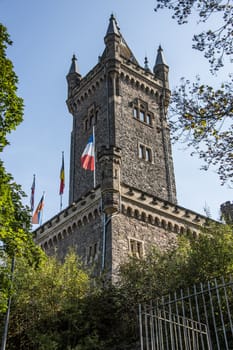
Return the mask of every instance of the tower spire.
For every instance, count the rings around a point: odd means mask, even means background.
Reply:
[[[164,82],[164,87],[169,88],[168,76],[169,68],[165,60],[162,47],[159,45],[156,58],[155,63],[153,70],[155,77],[159,78],[160,79]]]
[[[109,21],[109,23],[106,34],[104,38],[104,40],[106,47],[100,59],[100,60],[105,59],[110,59],[114,58],[119,60],[120,56],[133,63],[139,65],[134,55],[124,39],[120,31],[119,27],[115,18],[113,14],[111,14]]]
[[[77,59],[74,53],[72,57],[72,62],[68,73],[66,77],[67,78],[68,88],[68,96],[70,96],[71,95],[74,88],[79,85],[82,77],[81,76],[79,72],[78,73]]]
[[[154,69],[156,66],[157,65],[158,65],[162,64],[167,65],[166,61],[165,60],[163,50],[160,44],[159,46],[156,59],[155,65]]]
[[[76,58],[75,54],[73,54],[72,59],[72,61],[69,72],[68,74],[77,73],[79,73],[78,70],[77,62],[77,58]]]
[[[106,34],[106,36],[110,34],[114,34],[120,36],[119,28],[117,24],[116,20],[113,14],[112,13],[109,20],[109,24]]]

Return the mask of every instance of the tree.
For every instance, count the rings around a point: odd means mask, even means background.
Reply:
[[[13,45],[6,28],[0,22],[0,125],[1,129],[0,134],[0,153],[5,146],[9,144],[9,142],[7,139],[7,135],[13,130],[22,122],[23,118],[23,99],[17,96],[17,89],[18,79],[13,69],[13,65],[11,61],[7,58],[6,54],[6,50],[9,45]]]
[[[28,266],[27,262],[24,258],[20,258],[16,261],[16,265],[14,281],[14,292],[12,300],[12,304],[11,319],[9,331],[8,344],[8,349],[30,349],[34,348],[39,349],[66,349],[71,345],[76,342],[79,325],[76,320],[80,318],[80,314],[83,307],[83,299],[88,293],[90,285],[88,276],[83,270],[80,262],[77,256],[72,252],[66,256],[64,263],[59,262],[56,257],[44,257],[40,265],[36,269],[32,266]]]
[[[5,255],[0,258],[7,260],[7,256],[11,259],[16,256],[27,256],[28,263],[37,263],[40,258],[40,249],[34,244],[30,230],[30,217],[28,208],[21,203],[25,195],[20,186],[14,182],[13,177],[6,170],[2,161],[0,159],[0,240],[3,244]],[[7,58],[6,53],[7,47],[12,44],[6,29],[1,23],[0,26],[0,152],[4,151],[4,146],[9,145],[8,136],[23,120],[23,100],[17,96],[17,87],[18,79],[14,71],[12,62]],[[1,292],[0,295],[0,312],[6,310],[6,304],[9,292],[9,274],[7,268],[1,266],[0,275]],[[5,262],[1,260],[1,265]]]
[[[147,301],[166,294],[177,289],[182,288],[189,287],[196,283],[206,281],[221,276],[226,277],[233,272],[233,232],[231,226],[211,222],[203,228],[197,238],[181,235],[178,239],[177,246],[171,248],[166,251],[160,251],[156,248],[151,251],[151,253],[142,260],[132,259],[121,267],[122,288],[130,292],[131,297],[137,302]]]
[[[213,0],[209,1],[197,0],[190,1],[180,0],[156,0],[157,4],[155,8],[155,11],[166,8],[173,11],[172,19],[177,19],[178,24],[182,25],[183,24],[188,23],[188,17],[194,12],[199,16],[199,23],[201,22],[205,23],[209,21],[210,17],[216,19],[213,25],[217,28],[207,30],[193,36],[193,48],[204,52],[204,55],[209,61],[214,72],[223,66],[223,60],[225,55],[228,56],[232,55],[233,50],[232,35],[233,13],[233,6],[229,0]]]
[[[223,83],[216,89],[208,85],[201,82],[199,78],[192,84],[188,80],[182,79],[181,86],[174,90],[171,101],[171,113],[170,122],[174,140],[188,143],[188,146],[193,146],[195,151],[191,154],[197,153],[205,163],[202,169],[207,170],[211,164],[216,166],[222,185],[229,180],[232,184],[233,171],[233,154],[232,150],[233,144],[233,125],[232,121],[233,111],[233,103],[232,94],[233,86],[232,75],[230,75],[228,82]],[[204,56],[209,60],[212,73],[216,73],[224,64],[224,58],[232,55],[233,51],[232,33],[233,17],[233,6],[230,1],[221,1],[217,0],[205,1],[200,0],[188,1],[179,0],[175,1],[171,0],[157,0],[156,11],[166,8],[170,9],[173,13],[172,18],[177,19],[178,24],[186,24],[192,12],[196,12],[199,18],[199,23],[203,22],[217,28],[209,29],[193,36],[193,48],[204,52]]]
[[[207,171],[210,165],[217,166],[217,172],[222,184],[227,182],[232,183],[233,173],[233,125],[232,120],[233,116],[232,81],[223,83],[219,89],[215,89],[211,86],[200,83],[199,79],[193,83],[183,79],[180,86],[174,91],[171,99],[170,118],[170,122],[173,140],[187,143],[187,145],[194,148],[192,155],[196,153],[206,163],[201,168]]]
[[[147,315],[161,316],[164,321],[160,323],[147,319],[145,326],[150,334],[151,323],[155,334],[155,339],[159,338],[157,331],[173,342],[174,333],[169,335],[169,326],[174,320],[173,316],[180,316],[207,324],[213,348],[226,349],[226,341],[232,349],[232,339],[230,315],[233,305],[232,281],[233,265],[233,227],[210,222],[204,227],[197,237],[179,236],[177,246],[163,252],[155,250],[141,261],[132,260],[122,268],[122,287],[128,294],[128,303],[144,303],[155,306],[155,313],[147,308]],[[164,320],[169,313],[169,324]],[[218,332],[218,344],[216,344],[216,332]],[[161,315],[156,310],[157,306],[161,310]],[[141,320],[144,324],[144,315]],[[181,323],[179,317],[177,323]]]
[[[12,300],[12,308],[8,342],[8,348],[12,350],[46,349],[67,350],[99,350],[128,349],[138,337],[137,315],[134,306],[129,305],[127,298],[128,294],[116,286],[109,285],[101,286],[98,281],[93,285],[74,252],[70,252],[66,257],[64,263],[59,262],[55,257],[45,257],[40,266],[36,269],[25,264],[25,259],[21,258],[17,260],[14,283],[14,292]]]

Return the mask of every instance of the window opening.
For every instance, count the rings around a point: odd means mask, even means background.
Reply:
[[[145,120],[145,115],[144,111],[140,110],[140,121],[144,122]]]
[[[146,149],[145,156],[145,160],[151,162],[152,160],[151,149],[147,148]]]
[[[143,145],[139,145],[139,158],[142,159],[144,158],[144,146]]]
[[[85,122],[85,130],[89,129],[88,128],[88,119],[86,119]]]
[[[90,261],[90,260],[92,256],[92,246],[89,247],[88,261]]]
[[[130,239],[129,241],[129,245],[130,253],[131,255],[137,258],[142,258],[143,256],[143,242],[141,241],[139,241],[135,239]]]
[[[91,115],[90,118],[90,127],[94,125],[94,115]]]
[[[95,259],[97,252],[97,243],[94,244],[94,249],[93,256]]]
[[[138,148],[138,155],[139,159],[142,159],[148,162],[152,162],[152,152],[151,148],[145,146],[141,144],[140,144]]]
[[[146,119],[146,123],[150,125],[152,124],[151,121],[151,116],[148,114],[147,113]]]

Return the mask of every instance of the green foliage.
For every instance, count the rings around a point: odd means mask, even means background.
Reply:
[[[128,349],[138,336],[137,319],[137,309],[127,301],[128,294],[119,288],[110,285],[103,288],[96,286],[91,288],[88,276],[82,269],[78,259],[74,253],[70,253],[66,258],[63,264],[52,258],[45,257],[40,266],[36,269],[29,267],[22,258],[17,260],[17,264],[15,272],[14,286],[8,342],[8,348],[12,350],[47,349],[66,350],[107,350]]]
[[[233,126],[232,122],[233,108],[232,90],[233,86],[232,76],[230,74],[228,82],[222,84],[219,88],[215,89],[208,85],[201,83],[199,79],[192,84],[183,78],[180,87],[176,88],[172,95],[170,123],[174,141],[184,142],[189,146],[193,146],[195,151],[191,154],[197,154],[204,162],[202,169],[207,170],[211,164],[217,168],[221,183],[224,184],[229,180],[232,186],[233,168]],[[199,18],[199,22],[205,22],[208,27],[199,34],[195,34],[193,38],[193,48],[203,52],[205,57],[210,61],[211,72],[215,74],[223,65],[224,57],[232,55],[233,51],[232,31],[233,19],[233,6],[230,1],[214,0],[208,1],[196,0],[192,1],[176,0],[157,0],[155,11],[167,8],[173,12],[172,18],[177,20],[179,24],[188,23],[188,18],[195,12]]]
[[[18,79],[13,69],[13,65],[11,61],[6,57],[6,50],[8,46],[12,44],[6,28],[0,23],[0,153],[8,143],[7,136],[13,130],[22,122],[23,118],[23,100],[17,96],[17,87]]]
[[[30,216],[29,209],[22,204],[22,200],[25,195],[20,186],[15,183],[11,175],[7,173],[1,161],[0,162],[0,239],[4,242],[6,253],[11,257],[14,255],[27,255],[29,260],[31,260],[33,255],[39,254],[39,251],[33,242],[31,233],[29,233],[30,227]]]
[[[32,235],[29,231],[30,229],[30,216],[28,208],[23,206],[22,201],[24,194],[19,185],[14,182],[12,176],[6,172],[2,162],[0,160],[0,239],[3,244],[1,251],[0,282],[1,287],[0,292],[0,312],[6,311],[8,298],[11,288],[11,274],[9,270],[10,268],[12,258],[15,257],[24,256],[27,260],[28,264],[33,266],[38,265],[42,255],[41,249],[37,246],[35,244],[33,240]]]
[[[122,289],[116,286],[109,285],[99,289],[95,289],[87,298],[85,302],[85,308],[83,314],[84,317],[80,325],[84,325],[82,330],[81,341],[78,349],[83,350],[89,349],[92,350],[99,349],[103,350],[132,349],[132,344],[134,344],[138,338],[137,311],[137,306],[133,303],[132,305],[128,297],[129,293],[127,293]],[[96,341],[95,345],[90,345],[90,342]]]
[[[0,283],[1,287],[0,292],[0,312],[6,310],[9,293],[11,289],[9,276],[12,276],[7,269],[10,265],[9,261],[14,257],[19,256],[26,256],[29,264],[38,264],[41,256],[41,252],[39,248],[35,246],[30,232],[30,214],[28,208],[21,203],[25,195],[20,186],[15,183],[12,176],[7,172],[2,161],[0,159],[0,241],[3,243],[4,255],[1,251]],[[7,137],[23,120],[23,102],[21,98],[17,96],[17,87],[18,79],[14,71],[12,62],[7,58],[6,53],[7,47],[12,44],[6,29],[0,22],[0,152],[3,152],[5,146],[9,144]]]
[[[201,169],[207,170],[211,164],[216,166],[222,184],[228,181],[232,184],[233,172],[233,125],[232,121],[233,115],[233,107],[232,92],[233,82],[232,80],[221,85],[218,89],[214,89],[210,86],[201,83],[198,77],[196,82],[192,83],[186,80],[182,79],[181,84],[173,93],[171,101],[170,118],[171,129],[174,141],[185,142],[188,146],[192,146],[194,150],[193,154],[197,153],[202,160],[206,163]]]
[[[184,280],[181,273],[182,267],[187,256],[188,245],[185,238],[181,237],[178,243],[178,247],[171,248],[165,252],[161,252],[157,248],[153,248],[150,253],[141,260],[131,258],[128,263],[122,265],[120,271],[122,288],[130,292],[129,298],[132,298],[131,302],[135,304],[148,301],[168,293],[172,289],[176,287],[178,283]],[[181,276],[181,281],[179,279]]]
[[[224,56],[232,55],[233,50],[232,37],[233,11],[233,6],[230,1],[214,0],[209,1],[197,0],[190,1],[182,0],[157,0],[155,11],[166,8],[173,11],[172,19],[177,19],[178,24],[182,25],[188,22],[188,18],[195,12],[198,16],[199,22],[210,22],[212,19],[212,26],[215,28],[205,30],[200,33],[193,36],[193,48],[204,52],[204,56],[208,59],[212,67],[212,71],[217,70],[223,66],[223,62]]]
[[[95,288],[90,282],[87,274],[83,271],[78,258],[71,252],[62,263],[53,258],[45,257],[36,269],[27,265],[24,258],[18,258],[15,273],[14,286],[8,343],[8,349],[15,350],[43,349],[70,350],[113,350],[132,349],[138,340],[138,322],[137,317],[138,303],[154,299],[177,289],[189,287],[195,283],[202,282],[220,276],[226,277],[229,273],[233,273],[233,236],[232,227],[210,222],[197,237],[180,236],[176,245],[171,246],[167,251],[152,250],[150,254],[141,260],[132,258],[121,267],[119,284],[113,286],[110,284],[103,287],[99,281],[95,281]]]
[[[197,238],[192,238],[185,236],[179,236],[176,248],[172,247],[167,251],[161,252],[156,249],[151,251],[151,253],[142,260],[138,260],[132,259],[126,264],[121,267],[122,284],[122,288],[130,292],[129,297],[139,302],[148,301],[166,294],[177,289],[187,287],[199,282],[203,282],[219,276],[227,276],[233,272],[233,236],[232,227],[215,223],[211,223],[204,228]]]
[[[185,281],[190,284],[212,279],[220,276],[227,277],[228,275],[233,273],[233,234],[232,227],[228,225],[210,223],[207,227],[204,228],[202,233],[199,235],[198,239],[191,239],[190,244],[189,257],[184,267],[185,269]]]
[[[166,310],[171,314],[178,314],[194,320],[200,320],[205,324],[208,317],[208,325],[212,341],[213,349],[217,349],[215,333],[217,329],[220,344],[219,348],[224,349],[226,345],[223,333],[223,327],[227,334],[230,349],[231,331],[228,309],[232,310],[233,298],[231,287],[215,289],[217,281],[221,281],[219,285],[223,286],[223,281],[229,281],[229,277],[233,272],[233,227],[225,225],[216,224],[212,222],[204,228],[197,238],[183,236],[179,237],[177,246],[165,252],[154,251],[140,263],[131,261],[123,267],[122,288],[128,291],[129,298],[142,303],[156,300],[161,306],[161,310]],[[201,293],[200,284],[204,290],[208,293]],[[212,289],[211,298],[207,286]],[[148,331],[150,334],[150,323],[148,319]],[[177,303],[168,303],[175,298]],[[161,331],[166,330],[166,326],[161,326]],[[184,295],[191,297],[182,299]],[[226,294],[229,296],[226,301]],[[213,322],[213,312],[214,314],[214,325]]]
[[[75,332],[75,322],[72,324],[72,318],[78,316],[82,307],[82,300],[89,290],[89,279],[87,275],[81,268],[80,262],[73,252],[66,257],[64,264],[60,263],[55,257],[51,258],[45,257],[41,263],[36,269],[32,265],[30,268],[23,258],[17,258],[14,278],[14,292],[12,300],[11,317],[9,332],[8,345],[9,349],[30,349],[34,348],[39,349],[65,349],[65,345],[70,342],[72,343],[72,338],[76,337]]]

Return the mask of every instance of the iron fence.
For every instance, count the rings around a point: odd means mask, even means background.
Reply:
[[[233,349],[233,323],[232,319],[233,307],[233,280],[231,275],[227,280],[223,278],[211,280],[206,283],[197,284],[184,290],[182,289],[147,304],[143,304],[139,306],[141,350],[204,350],[229,350]]]

